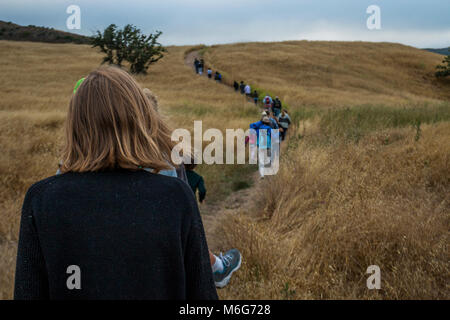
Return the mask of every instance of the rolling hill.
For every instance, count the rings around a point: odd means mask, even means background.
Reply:
[[[149,75],[136,77],[140,84],[151,89],[159,98],[161,111],[172,127],[192,129],[194,120],[203,120],[203,129],[248,128],[249,123],[259,120],[260,110],[231,89],[195,74],[190,66],[185,65],[186,51],[197,50],[214,70],[221,71],[226,81],[243,80],[259,90],[280,96],[293,121],[288,140],[284,146],[279,173],[252,184],[255,168],[247,165],[200,165],[198,170],[204,176],[208,190],[207,204],[200,206],[209,243],[214,251],[237,247],[243,253],[243,265],[225,289],[218,291],[223,299],[448,299],[448,247],[450,200],[450,148],[450,91],[447,83],[433,78],[434,67],[443,58],[437,54],[395,44],[323,42],[301,42],[247,43],[206,47],[169,47],[167,56],[149,69]],[[100,64],[102,56],[88,45],[38,43],[1,40],[0,57],[3,64],[0,78],[0,209],[0,298],[11,298],[21,205],[27,188],[34,182],[54,174],[58,163],[66,111],[75,82]],[[368,290],[366,286],[368,265],[379,265],[382,276],[382,290]],[[253,185],[242,193],[234,191],[245,183]]]
[[[68,32],[57,30],[50,28],[30,25],[26,26],[21,26],[10,22],[0,21],[0,40],[27,41],[39,42],[54,43],[65,43],[86,44],[90,44],[90,38],[88,37]]]
[[[449,48],[433,49],[429,48],[424,50],[426,50],[434,53],[437,53],[443,55],[450,55],[450,46]]]

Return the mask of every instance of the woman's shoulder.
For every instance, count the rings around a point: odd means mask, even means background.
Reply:
[[[54,175],[41,180],[36,182],[29,187],[27,191],[26,195],[31,196],[35,194],[41,193],[44,190],[50,185],[51,185],[57,181],[60,176],[61,175]]]
[[[129,190],[139,191],[144,198],[149,194],[162,194],[169,195],[172,200],[179,203],[188,203],[193,201],[193,196],[189,185],[178,178],[143,171],[135,172],[123,172],[97,173],[66,173],[46,178],[37,182],[30,186],[26,194],[24,202],[26,204],[47,202],[53,199],[64,198],[73,198],[73,195],[89,193],[94,194],[101,194],[101,197],[108,197],[108,190],[119,190],[122,196],[127,197]]]
[[[55,175],[41,180],[37,182],[36,182],[29,187],[25,195],[24,200],[24,207],[27,207],[31,205],[35,200],[40,199],[43,197],[41,196],[47,193],[47,191],[48,187],[54,184],[58,181],[60,176],[59,175]]]

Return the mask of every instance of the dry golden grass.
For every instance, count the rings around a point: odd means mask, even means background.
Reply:
[[[417,132],[407,124],[411,116],[392,114],[385,117],[405,119],[407,123],[379,120],[387,108],[405,108],[422,116],[425,112],[416,110],[417,105],[447,114],[450,92],[444,83],[435,81],[432,75],[434,66],[442,60],[439,56],[403,46],[388,44],[309,42],[288,42],[273,44],[243,44],[212,47],[206,50],[205,59],[226,75],[242,79],[278,95],[286,102],[298,122],[290,137],[279,174],[264,180],[257,190],[262,190],[258,206],[249,210],[237,210],[221,222],[215,235],[224,235],[218,242],[224,250],[235,246],[245,255],[242,268],[220,294],[221,298],[285,299],[314,298],[449,298],[448,236],[449,232],[450,126],[445,115],[438,117],[436,124],[431,120],[423,121],[419,141],[414,139]],[[100,64],[101,56],[88,46],[65,44],[61,45],[0,41],[0,55],[3,65],[0,75],[0,206],[0,299],[11,298],[21,203],[26,189],[34,182],[55,173],[67,105],[75,82]],[[245,128],[258,117],[257,109],[229,89],[197,76],[183,62],[186,47],[170,47],[168,56],[150,69],[150,75],[138,77],[138,81],[159,95],[162,112],[173,127],[192,128],[194,120],[203,120],[203,128]],[[208,187],[208,200],[218,202],[231,191],[234,182],[246,181],[253,168],[246,166],[214,166],[199,166]],[[382,269],[382,290],[376,292],[365,289],[366,267],[377,263]],[[365,114],[364,104],[384,105],[370,114],[376,125],[358,114]],[[341,108],[360,111],[349,115],[329,114],[320,110]]]
[[[410,128],[388,130],[366,136],[357,144],[343,144],[320,147],[311,146],[311,140],[315,134],[313,127],[306,130],[307,136],[285,158],[279,174],[264,181],[261,201],[266,207],[254,218],[245,213],[225,218],[221,229],[227,238],[223,245],[241,247],[245,262],[244,266],[223,294],[223,298],[316,299],[367,299],[378,298],[401,299],[447,299],[449,295],[448,287],[450,271],[448,261],[450,186],[450,123],[424,127],[421,139],[417,143]],[[378,265],[381,269],[382,289],[371,291],[366,288],[366,268],[371,265]],[[395,137],[395,142],[385,145],[385,137]]]
[[[433,77],[434,68],[442,57],[397,44],[310,42],[301,41],[268,44],[254,43],[220,46],[204,49],[207,62],[237,80],[244,80],[258,88],[265,88],[285,101],[299,126],[290,134],[289,149],[283,156],[280,173],[264,180],[259,201],[262,208],[226,216],[216,232],[226,235],[223,247],[238,247],[243,253],[244,261],[242,269],[221,293],[222,298],[261,299],[448,299],[450,271],[448,250],[450,223],[450,111],[448,83],[436,81]],[[366,286],[366,268],[376,264],[381,267],[382,290],[368,290]]]

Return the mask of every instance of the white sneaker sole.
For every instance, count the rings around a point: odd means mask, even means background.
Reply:
[[[215,282],[215,286],[219,288],[222,288],[226,286],[229,282],[233,273],[239,269],[241,265],[242,260],[242,256],[241,256],[237,266],[234,270],[232,270],[228,276],[221,281],[219,282]]]

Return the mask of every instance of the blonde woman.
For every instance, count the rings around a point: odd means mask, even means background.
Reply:
[[[60,169],[61,174],[37,182],[28,191],[23,204],[16,270],[15,299],[217,299],[204,230],[196,201],[188,185],[177,178],[156,174],[163,170],[171,170],[175,167],[170,158],[173,145],[169,128],[163,123],[140,87],[132,77],[118,68],[106,67],[94,71],[78,83],[70,102],[66,125],[65,142]]]

